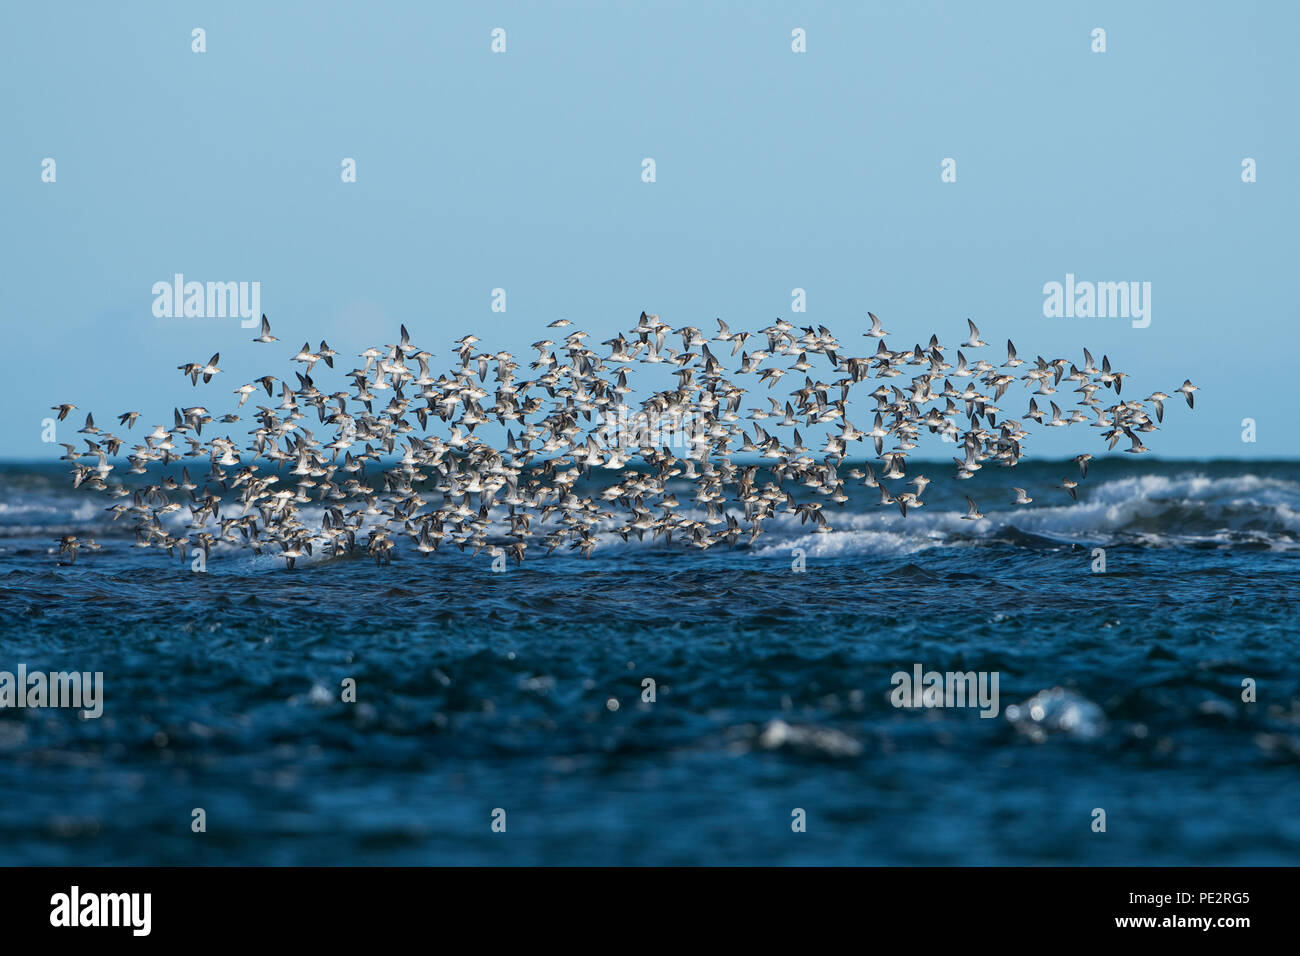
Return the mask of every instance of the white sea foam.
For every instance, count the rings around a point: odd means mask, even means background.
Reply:
[[[936,482],[925,496],[926,504],[903,517],[894,506],[876,506],[874,493],[854,488],[855,499],[840,507],[826,500],[823,511],[833,530],[817,534],[815,525],[783,512],[765,522],[749,553],[760,556],[802,548],[811,557],[859,554],[907,555],[938,547],[971,547],[994,541],[1068,545],[1092,545],[1124,540],[1160,547],[1210,543],[1225,546],[1253,545],[1281,549],[1300,549],[1300,482],[1249,473],[1218,477],[1192,471],[1171,475],[1151,474],[1082,482],[1080,501],[1070,501],[1060,489],[1035,488],[1033,505],[1017,508],[1004,503],[1011,496],[1003,477],[995,490],[969,483],[986,517],[977,521],[963,520],[965,483]],[[0,497],[0,536],[38,537],[80,529],[106,535],[127,534],[126,522],[114,523],[99,500],[91,501],[71,494],[44,490]],[[633,535],[625,542],[617,532],[618,521],[607,521],[598,526],[599,552],[664,547],[663,540]],[[557,520],[534,523],[529,556],[544,553],[539,538],[560,526]],[[187,508],[162,517],[163,525],[174,534],[182,533],[191,519]],[[306,527],[319,527],[324,509],[312,504],[298,513]],[[494,514],[489,539],[503,541],[509,527],[502,514]],[[699,520],[706,516],[686,499],[678,513]],[[306,564],[328,559],[318,536],[314,555],[299,560]],[[375,522],[367,517],[356,539],[361,548]],[[232,502],[222,512],[223,516],[243,514],[242,506]],[[263,560],[281,565],[271,543]],[[749,542],[748,528],[742,519],[738,544]],[[407,543],[398,529],[392,528],[402,551]],[[675,534],[672,547],[691,547]],[[733,504],[729,511],[740,519],[742,513]],[[206,530],[216,531],[216,523],[209,519]],[[219,546],[216,552],[225,554],[233,549]]]

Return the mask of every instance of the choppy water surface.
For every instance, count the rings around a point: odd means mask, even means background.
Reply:
[[[1095,462],[1077,506],[1052,487],[1074,465],[1030,464],[956,483],[936,464],[925,507],[904,519],[867,490],[832,518],[833,534],[773,522],[752,548],[707,550],[613,541],[589,559],[558,554],[493,574],[489,558],[447,549],[426,559],[408,549],[384,569],[362,557],[306,564],[289,573],[276,558],[214,552],[206,574],[112,534],[101,497],[72,492],[58,468],[0,467],[0,669],[103,671],[104,716],[88,721],[66,710],[0,710],[0,861],[7,863],[570,863],[1292,863],[1300,862],[1300,476],[1294,463],[1163,463]],[[919,663],[928,671],[998,671],[1001,714],[982,720],[974,709],[903,710],[890,705],[891,675]],[[54,537],[93,529],[103,549],[58,567]],[[1036,502],[1012,512],[1010,485],[1026,486]],[[989,518],[962,522],[968,492]],[[339,701],[341,681],[356,679],[358,703]],[[1258,704],[1241,703],[1245,677],[1258,681]],[[207,810],[207,833],[190,832],[193,808]],[[807,833],[791,833],[792,809],[807,810]],[[1091,832],[1092,809],[1106,809],[1107,833]],[[493,808],[506,809],[507,832],[491,832]],[[1106,548],[1106,573],[1092,573],[1094,547]],[[657,681],[657,701],[641,702],[643,678]],[[794,549],[802,549],[807,571],[793,572]]]

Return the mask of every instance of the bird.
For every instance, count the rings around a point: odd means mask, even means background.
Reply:
[[[1198,390],[1198,386],[1193,385],[1188,378],[1176,391],[1183,394],[1189,408],[1194,408],[1194,400],[1193,396],[1194,392]]]
[[[198,370],[198,374],[202,376],[205,384],[211,381],[211,378],[222,370],[216,366],[220,358],[219,352],[212,356],[207,363]]]
[[[86,547],[91,550],[98,550],[98,546],[92,541],[83,542],[74,534],[67,534],[55,539],[59,546],[58,551],[60,557],[67,555],[66,561],[60,560],[61,565],[69,566],[75,563],[78,554],[82,547]]]
[[[321,360],[321,355],[311,352],[310,342],[304,342],[302,349],[293,357],[292,361],[306,363],[308,367],[307,370],[309,376],[315,364]]]
[[[190,378],[192,385],[197,385],[199,377],[203,378],[205,384],[209,383],[213,376],[221,371],[216,364],[221,357],[217,352],[205,363],[192,362],[183,364],[177,367],[183,375]]]
[[[480,557],[523,561],[564,550],[588,557],[611,536],[697,550],[750,545],[774,522],[786,522],[815,534],[831,533],[857,482],[911,521],[933,479],[916,472],[914,450],[932,435],[957,445],[951,480],[974,480],[988,464],[1015,469],[1027,453],[1031,425],[1061,429],[1087,421],[1111,447],[1127,436],[1132,454],[1148,450],[1139,437],[1163,421],[1165,392],[1153,391],[1145,401],[1118,398],[1125,374],[1085,349],[1082,368],[1063,358],[1020,359],[1010,339],[1002,366],[964,354],[986,345],[971,318],[968,338],[949,351],[935,334],[911,348],[891,349],[875,313],[865,337],[879,340],[871,354],[856,355],[824,325],[799,326],[779,318],[760,328],[739,328],[719,317],[714,335],[642,310],[634,325],[601,341],[559,318],[546,327],[566,331],[533,344],[537,359],[526,366],[508,351],[488,349],[473,332],[458,337],[442,370],[401,324],[396,343],[365,347],[353,369],[322,339],[315,351],[308,342],[287,360],[307,367],[288,377],[273,368],[233,390],[233,409],[178,401],[169,424],[156,424],[135,444],[86,418],[83,448],[60,442],[75,490],[110,496],[112,518],[130,525],[138,546],[178,556],[238,549],[277,556],[285,570],[360,552],[387,568],[406,550],[429,559],[444,545]],[[177,366],[196,388],[221,372],[219,355]],[[1015,418],[997,407],[1016,386],[1030,391],[1028,412]],[[60,557],[98,546],[75,539],[60,542]],[[276,343],[265,314],[256,344]],[[1015,507],[1034,501],[1026,488],[1015,487]],[[1078,482],[1067,478],[1059,486],[1076,502]],[[984,518],[972,496],[963,520]],[[125,412],[116,419],[130,430],[141,413]],[[1074,456],[1084,480],[1092,454]],[[1194,387],[1188,379],[1179,390],[1191,406]],[[1038,395],[1049,396],[1050,418],[1035,403]],[[55,404],[60,422],[78,406]],[[656,369],[667,384],[637,378]],[[128,451],[124,468],[113,464],[120,450]]]
[[[251,341],[258,343],[271,343],[280,340],[270,334],[271,328],[268,318],[265,314],[262,314],[260,324],[260,335]]]

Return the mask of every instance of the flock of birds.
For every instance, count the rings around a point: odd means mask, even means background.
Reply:
[[[644,311],[635,327],[591,349],[567,319],[550,323],[556,338],[536,341],[527,379],[511,352],[479,352],[474,334],[454,342],[458,363],[446,374],[430,371],[431,352],[414,347],[403,325],[399,343],[365,349],[346,389],[325,393],[312,376],[340,356],[324,342],[294,354],[296,383],[268,374],[235,389],[237,408],[216,418],[201,404],[175,409],[172,426],[155,425],[127,455],[130,476],[181,461],[180,477],[165,474],[133,490],[110,478],[127,439],[99,429],[87,414],[83,451],[64,443],[75,486],[108,494],[113,519],[131,518],[138,547],[157,547],[184,559],[196,548],[207,554],[218,542],[295,561],[319,551],[334,557],[362,549],[383,565],[403,538],[425,556],[445,543],[522,562],[531,542],[550,554],[561,547],[591,555],[601,533],[682,541],[699,549],[757,539],[765,522],[784,512],[822,533],[832,530],[827,507],[847,502],[846,481],[880,490],[880,505],[896,505],[904,516],[922,505],[929,477],[907,474],[907,457],[925,431],[957,445],[956,479],[968,479],[988,463],[1013,467],[1021,460],[1027,420],[1049,428],[1089,424],[1113,447],[1127,439],[1129,454],[1147,452],[1140,435],[1157,429],[1170,396],[1157,390],[1144,400],[1121,399],[1125,374],[1084,349],[1082,367],[1063,358],[1022,361],[1010,340],[1002,363],[966,357],[988,347],[973,321],[952,362],[936,336],[909,349],[890,350],[878,316],[862,335],[878,342],[873,354],[853,355],[824,326],[800,328],[780,319],[755,333],[731,330],[721,319],[712,337],[691,325],[676,329]],[[662,365],[675,381],[630,407],[629,370],[638,365]],[[272,400],[279,391],[279,404],[257,405],[247,444],[203,427],[241,422],[239,411],[261,390]],[[218,355],[177,367],[195,388],[221,374]],[[850,395],[873,385],[870,429],[852,425]],[[1017,382],[1032,390],[1027,410],[1014,419],[996,404]],[[858,444],[873,448],[880,473],[869,463],[840,472]],[[1078,479],[1065,478],[1059,487],[1075,500],[1092,455],[1080,454]],[[57,542],[69,561],[92,542],[68,535]],[[821,450],[806,448],[799,427],[826,433]],[[265,315],[255,343],[278,342]],[[767,387],[766,402],[741,410],[747,395]],[[578,486],[593,474],[613,473],[603,487]],[[799,383],[779,400],[773,392],[787,375]],[[504,443],[482,437],[492,423],[505,428]],[[1196,387],[1187,380],[1177,391],[1191,408]],[[450,425],[443,438],[428,433],[431,418]],[[193,478],[187,461],[207,461],[207,474]],[[141,415],[128,410],[117,419],[129,431]],[[969,496],[966,520],[984,517]],[[78,406],[54,405],[60,421]],[[1018,487],[1014,506],[1034,500]],[[1066,403],[1059,390],[1071,387],[1078,400]],[[320,509],[309,526],[303,506]],[[188,511],[183,528],[168,515]],[[681,507],[688,487],[693,508]]]

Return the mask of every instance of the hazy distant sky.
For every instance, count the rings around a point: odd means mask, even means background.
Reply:
[[[1202,387],[1194,415],[1182,405],[1147,442],[1161,456],[1300,456],[1295,416],[1300,139],[1296,118],[1298,5],[1285,3],[691,3],[6,4],[0,14],[0,194],[5,412],[0,418],[0,455],[52,459],[62,450],[39,441],[48,406],[65,400],[95,411],[102,426],[127,408],[145,413],[134,434],[199,401],[218,414],[234,405],[231,389],[265,372],[290,376],[289,358],[307,338],[351,355],[372,344],[394,342],[404,320],[417,343],[447,359],[451,341],[472,330],[483,348],[522,351],[558,316],[607,339],[649,309],[674,325],[762,327],[777,317],[826,326],[867,355],[866,310],[884,317],[895,349],[938,334],[956,344],[974,317],[999,362],[1008,335],[1025,355],[1080,357],[1083,344],[1132,373],[1124,393],[1173,392],[1187,375]],[[255,346],[237,320],[154,318],[152,285],[179,272],[196,281],[257,281],[280,344]],[[1151,326],[1136,330],[1127,319],[1044,318],[1042,286],[1070,273],[1082,280],[1151,282]],[[1036,431],[1029,455],[1099,450],[1096,429]],[[194,391],[175,367],[221,351],[224,374]],[[1241,419],[1258,421],[1258,443],[1241,443]],[[792,289],[806,289],[807,313],[791,313]],[[343,158],[356,159],[357,183],[340,181]],[[507,312],[490,311],[492,289],[506,289]],[[956,159],[957,182],[941,183],[941,162]],[[1241,182],[1245,157],[1257,161],[1257,183]],[[206,53],[191,52],[193,28],[206,30]],[[793,29],[806,30],[807,53],[791,51]],[[57,182],[40,181],[45,157],[56,160]],[[506,53],[489,49],[495,27],[506,30]],[[1091,52],[1096,27],[1106,29],[1106,53]],[[655,159],[657,182],[642,182],[644,158]],[[85,412],[61,426],[68,442]]]

